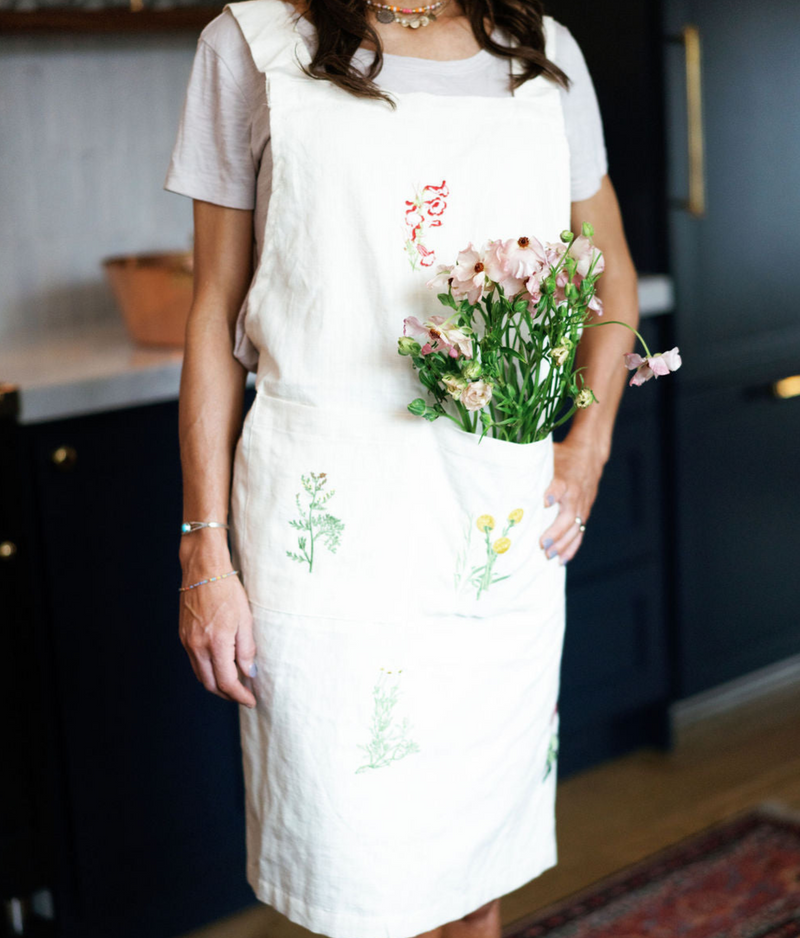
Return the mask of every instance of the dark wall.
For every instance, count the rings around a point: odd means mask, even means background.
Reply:
[[[626,232],[635,264],[640,272],[667,273],[666,160],[663,83],[663,43],[661,27],[661,3],[656,0],[608,0],[602,3],[571,3],[566,0],[546,0],[546,12],[569,28],[582,50],[596,88],[604,125],[609,163],[609,173],[619,198]]]

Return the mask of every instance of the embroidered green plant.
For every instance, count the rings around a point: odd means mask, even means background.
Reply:
[[[495,583],[508,578],[509,574],[498,576],[494,573],[494,566],[499,556],[507,552],[512,544],[511,539],[507,536],[512,528],[521,522],[524,511],[520,508],[516,508],[508,515],[506,524],[500,537],[493,540],[491,534],[496,525],[494,517],[488,514],[480,515],[476,521],[477,528],[483,533],[485,541],[486,559],[484,563],[472,567],[468,575],[466,571],[467,559],[469,551],[472,529],[471,522],[466,530],[464,539],[466,543],[464,549],[459,553],[455,577],[457,589],[463,589],[468,583],[477,590],[476,598],[480,598],[483,592]]]
[[[463,544],[462,549],[458,552],[456,562],[456,569],[454,574],[455,588],[457,593],[464,588],[467,581],[464,579],[469,559],[470,550],[473,527],[472,520],[470,516],[466,514],[463,529]]]
[[[419,751],[419,745],[408,738],[409,726],[408,718],[404,718],[399,725],[395,720],[394,709],[398,701],[399,693],[399,679],[402,669],[396,672],[397,676],[390,678],[393,673],[382,668],[373,690],[374,709],[370,728],[372,737],[369,743],[358,747],[363,750],[367,761],[356,770],[356,775],[372,768],[385,767],[409,754]]]
[[[327,482],[327,474],[323,472],[318,474],[312,472],[309,476],[301,475],[302,484],[308,498],[308,503],[305,509],[300,500],[300,493],[295,497],[300,518],[288,522],[294,529],[307,533],[298,535],[299,554],[287,549],[286,554],[292,559],[301,563],[307,563],[310,573],[313,569],[315,545],[321,540],[326,548],[332,553],[336,552],[344,526],[343,522],[336,518],[325,510],[325,506],[335,493],[334,489],[322,492]]]

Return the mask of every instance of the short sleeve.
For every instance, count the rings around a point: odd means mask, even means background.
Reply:
[[[255,203],[257,169],[251,149],[251,110],[229,67],[212,46],[201,35],[197,45],[176,138],[163,188],[176,193],[234,208],[254,209]]]
[[[556,50],[557,63],[571,80],[570,89],[562,92],[564,109],[565,127],[570,149],[571,177],[571,201],[579,201],[589,198],[599,190],[602,178],[608,171],[607,156],[601,115],[593,83],[580,47],[567,27],[559,23]]]

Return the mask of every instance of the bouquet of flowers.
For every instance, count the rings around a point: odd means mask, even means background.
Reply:
[[[602,253],[593,243],[593,227],[585,222],[577,238],[572,231],[562,231],[560,243],[542,243],[533,237],[487,241],[479,251],[471,243],[459,253],[455,265],[440,264],[428,287],[439,290],[438,298],[449,314],[435,315],[422,323],[415,316],[404,319],[404,333],[398,340],[398,353],[408,357],[433,401],[418,398],[407,406],[411,412],[432,421],[444,415],[468,432],[481,431],[481,439],[490,429],[495,438],[521,443],[543,440],[554,428],[568,420],[578,408],[585,408],[597,401],[592,390],[584,385],[583,368],[575,368],[575,354],[583,327],[616,323],[631,329],[640,339],[647,357],[625,353],[625,366],[636,371],[629,384],[640,384],[651,377],[675,371],[681,364],[678,348],[652,355],[641,335],[627,323],[619,321],[589,322],[592,311],[602,316],[602,303],[595,286],[605,267]],[[567,401],[572,401],[565,413],[561,413]]]

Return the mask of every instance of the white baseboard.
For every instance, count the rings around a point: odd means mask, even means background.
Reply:
[[[710,716],[732,710],[746,703],[768,695],[774,692],[794,686],[800,691],[800,654],[786,659],[710,689],[674,702],[670,708],[670,718],[674,727],[678,729],[691,725]]]

